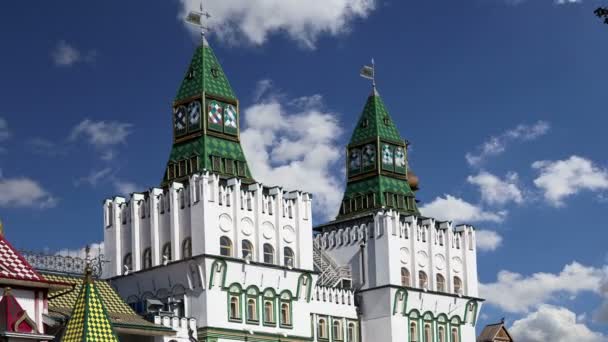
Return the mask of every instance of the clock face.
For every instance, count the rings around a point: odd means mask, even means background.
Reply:
[[[186,128],[186,120],[187,110],[185,106],[180,106],[175,109],[175,118],[174,122],[176,134],[177,133],[179,134],[184,132]]]
[[[189,122],[192,129],[196,129],[199,127],[201,115],[201,106],[200,102],[196,101],[194,101],[188,105],[188,112]]]

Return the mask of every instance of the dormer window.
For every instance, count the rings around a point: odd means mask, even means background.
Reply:
[[[366,118],[362,120],[361,124],[361,128],[367,128],[369,124],[368,119]]]
[[[388,116],[385,116],[383,122],[384,120],[384,124],[386,125],[389,125],[390,124],[390,120]]]

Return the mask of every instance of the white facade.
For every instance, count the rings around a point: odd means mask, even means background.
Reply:
[[[155,188],[144,194],[134,193],[128,201],[119,197],[104,202],[105,255],[109,257],[111,267],[107,267],[105,276],[127,302],[142,311],[149,299],[161,300],[174,315],[196,318],[199,339],[211,341],[259,339],[289,341],[408,341],[465,342],[475,342],[475,323],[482,301],[478,297],[475,232],[472,226],[454,226],[449,222],[438,222],[433,219],[404,215],[392,210],[385,210],[351,219],[331,222],[315,229],[322,232],[313,238],[310,194],[257,184],[243,185],[238,178],[222,179],[211,172],[192,175],[186,184],[172,183],[165,189]],[[315,270],[314,263],[319,253],[350,270],[353,291],[319,286],[318,281],[324,270]],[[226,237],[230,240],[230,248],[220,248]],[[286,247],[293,251],[293,259],[285,257]],[[243,257],[251,247],[252,257]],[[409,279],[402,273],[404,268],[409,274]],[[244,251],[244,241],[251,243]]]

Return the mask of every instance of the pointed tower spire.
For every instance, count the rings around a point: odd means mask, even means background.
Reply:
[[[104,342],[119,342],[116,334],[100,295],[93,280],[90,259],[88,255],[88,245],[87,247],[87,263],[82,288],[76,300],[61,341],[66,342],[85,342],[89,341]]]
[[[172,181],[182,181],[192,174],[204,170],[214,171],[224,177],[239,177],[246,183],[254,182],[240,143],[239,102],[213,50],[205,38],[205,28],[202,20],[211,16],[202,10],[199,12],[191,12],[187,18],[187,22],[196,23],[201,29],[202,42],[195,50],[192,59],[173,103],[173,144],[162,182],[163,186]]]
[[[347,147],[347,184],[338,218],[353,216],[385,207],[391,208],[407,214],[418,214],[414,192],[417,188],[413,188],[408,180],[407,148],[409,143],[402,138],[377,90],[375,82],[375,66],[372,59],[372,66],[364,66],[361,72],[361,76],[372,80],[372,91],[366,102],[364,108]]]

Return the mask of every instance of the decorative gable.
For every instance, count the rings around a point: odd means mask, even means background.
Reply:
[[[35,322],[28,316],[26,311],[21,306],[11,292],[10,288],[6,288],[3,296],[1,301],[0,299],[0,331],[19,333],[36,334],[38,333]]]

